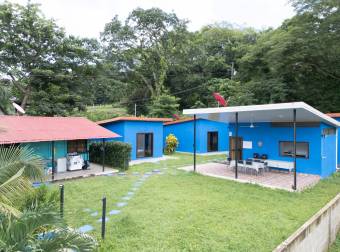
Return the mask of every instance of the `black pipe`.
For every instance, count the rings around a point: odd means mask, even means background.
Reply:
[[[106,230],[105,231],[106,226],[105,228],[106,220],[106,197],[103,197],[102,200],[102,219],[101,234],[102,239],[105,239],[105,232]]]
[[[52,181],[54,181],[55,173],[55,166],[54,161],[55,157],[54,152],[55,152],[54,150],[55,146],[54,145],[54,141],[51,142],[52,158]]]
[[[60,191],[60,217],[63,218],[64,214],[64,185],[62,184],[59,185]]]
[[[237,180],[238,176],[238,157],[239,159],[238,155],[239,151],[238,140],[239,142],[238,137],[238,112],[236,112],[235,117],[235,177]]]
[[[196,115],[194,115],[194,145],[193,143],[194,147],[193,145],[194,151],[194,171],[196,171]]]
[[[296,190],[297,188],[297,179],[296,162],[296,109],[294,109],[293,112],[293,123],[294,139],[294,143],[293,141],[294,147],[294,155],[293,153],[294,161],[294,180],[293,189]]]

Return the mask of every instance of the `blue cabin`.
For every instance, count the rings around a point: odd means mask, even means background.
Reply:
[[[337,130],[340,125],[340,123],[303,102],[229,107],[194,109],[183,110],[185,115],[194,115],[198,118],[213,120],[228,123],[229,148],[229,159],[246,163],[247,161],[251,167],[252,162],[262,162],[272,169],[295,171],[299,173],[314,174],[324,178],[336,171],[338,159],[337,142]],[[295,125],[296,133],[294,137],[294,126]],[[197,136],[198,140],[203,136]]]
[[[134,160],[142,158],[155,158],[163,156],[163,123],[172,120],[168,118],[154,118],[132,117],[119,117],[111,119],[97,122],[98,124],[107,129],[120,135],[120,137],[111,140],[124,142],[129,143],[132,147],[131,159]]]
[[[213,120],[198,119],[196,122],[196,137],[197,135],[196,149],[197,153],[220,152],[224,152],[228,150],[229,141],[228,132],[228,124],[221,122],[211,121]],[[163,135],[164,148],[166,144],[165,139],[170,134],[174,134],[179,141],[179,145],[176,151],[193,153],[194,122],[191,118],[164,123],[164,137]]]
[[[337,151],[337,166],[340,167],[340,150],[339,146],[340,142],[340,135],[338,130],[337,135],[337,147],[336,145]],[[340,113],[329,113],[328,115],[333,118],[339,122],[340,122]]]

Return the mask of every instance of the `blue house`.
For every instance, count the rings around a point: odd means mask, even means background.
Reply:
[[[340,135],[338,130],[337,135],[337,147],[336,145],[337,151],[337,166],[340,167],[340,150],[339,146],[340,142]],[[340,113],[331,113],[327,114],[327,115],[333,118],[339,122],[340,122]]]
[[[170,121],[173,119],[165,118],[154,118],[132,117],[117,117],[111,119],[97,122],[98,124],[107,129],[120,135],[122,137],[115,138],[111,140],[125,142],[131,144],[132,148],[131,159],[135,160],[140,158],[161,157],[163,156],[163,123]]]
[[[118,135],[101,127],[85,118],[77,117],[52,117],[30,116],[6,116],[2,115],[0,118],[0,146],[5,148],[11,145],[17,145],[26,146],[33,150],[35,154],[39,156],[44,160],[45,164],[46,173],[51,175],[54,180],[54,174],[83,169],[85,164],[89,161],[88,149],[90,142],[99,139],[113,138],[118,137]]]
[[[196,137],[197,135],[196,149],[197,153],[220,152],[228,150],[229,139],[228,138],[228,124],[225,123],[202,119],[198,119],[196,122]],[[164,136],[163,134],[164,148],[166,144],[165,139],[170,134],[174,134],[179,142],[178,146],[177,151],[193,153],[193,141],[194,137],[193,132],[194,126],[194,122],[192,118],[189,119],[186,119],[169,122],[164,123]]]
[[[259,161],[265,162],[270,168],[277,169],[283,169],[300,173],[314,174],[322,177],[326,177],[333,173],[336,169],[337,163],[337,128],[340,127],[340,123],[325,114],[302,102],[244,106],[184,110],[184,114],[189,115],[194,115],[198,118],[213,120],[228,123],[229,149],[229,157],[237,163],[244,160],[249,162],[251,168],[251,163]]]

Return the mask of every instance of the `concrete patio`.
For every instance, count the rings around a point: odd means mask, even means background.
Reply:
[[[201,164],[196,166],[196,171],[201,174],[205,175],[224,179],[231,180],[242,183],[247,183],[256,184],[261,186],[270,188],[275,189],[281,189],[289,191],[294,191],[292,188],[294,175],[293,173],[273,171],[264,172],[263,174],[255,175],[244,173],[238,172],[238,179],[235,179],[235,171],[225,164],[217,163],[208,163],[206,164]],[[314,175],[309,174],[297,173],[297,191],[301,191],[316,184],[320,180],[320,176]],[[193,166],[187,166],[179,168],[179,169],[187,171],[193,171]]]
[[[118,170],[107,167],[105,167],[104,173],[101,165],[93,163],[90,163],[90,167],[86,170],[68,171],[60,173],[55,173],[53,182],[54,181],[63,181],[73,179],[84,178],[94,176],[103,176],[118,173]],[[48,177],[47,181],[52,181],[52,176],[51,173]]]

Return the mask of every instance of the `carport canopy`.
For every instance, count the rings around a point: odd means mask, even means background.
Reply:
[[[293,111],[296,110],[296,122],[322,122],[335,127],[340,127],[340,122],[339,122],[309,105],[303,102],[293,102],[291,103],[283,103],[259,105],[236,106],[228,107],[205,108],[193,109],[187,109],[183,110],[183,115],[195,115],[199,118],[229,123],[235,123],[236,118],[234,114],[238,113],[238,123],[245,123],[268,122],[293,122]]]

